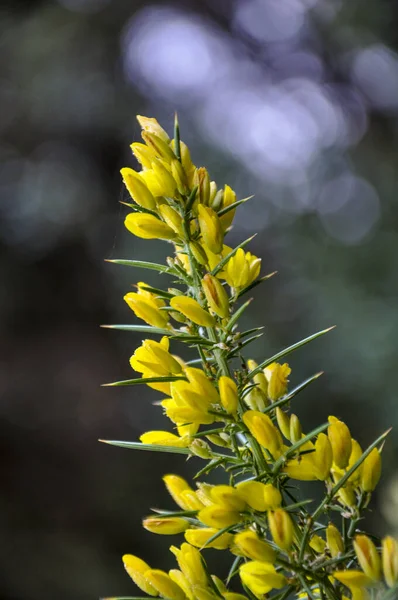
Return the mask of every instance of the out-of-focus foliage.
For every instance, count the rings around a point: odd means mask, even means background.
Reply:
[[[118,558],[127,550],[149,559],[166,554],[166,545],[140,533],[139,522],[149,505],[168,503],[158,481],[171,465],[160,456],[140,456],[98,445],[97,437],[132,439],[161,417],[151,407],[152,394],[140,391],[99,389],[99,383],[129,374],[128,357],[140,338],[97,329],[100,322],[126,321],[132,312],[118,300],[135,275],[105,265],[102,256],[154,260],[165,252],[163,246],[134,241],[121,228],[125,211],[117,202],[126,196],[119,182],[119,167],[135,162],[124,150],[139,136],[134,114],[152,114],[171,125],[175,108],[197,164],[215,164],[212,177],[256,198],[242,208],[231,237],[231,246],[260,229],[252,248],[267,270],[280,272],[257,296],[247,321],[266,323],[266,336],[258,347],[259,358],[330,324],[338,327],[326,340],[294,357],[292,364],[300,380],[322,368],[326,373],[316,392],[306,394],[307,430],[332,413],[351,422],[353,435],[371,441],[374,431],[397,425],[398,252],[397,157],[398,75],[397,8],[391,3],[327,0],[274,0],[150,2],[114,0],[48,0],[24,2],[3,2],[0,14],[1,55],[0,124],[0,265],[3,278],[0,286],[2,483],[1,488],[1,597],[8,600],[84,599],[125,591],[126,583]],[[379,504],[390,528],[397,527],[398,498],[394,457],[398,434],[393,432],[386,452]],[[190,471],[178,456],[173,470]],[[374,526],[387,527],[376,514]]]

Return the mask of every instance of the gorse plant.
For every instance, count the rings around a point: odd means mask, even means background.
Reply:
[[[143,520],[144,528],[158,535],[180,534],[185,538],[180,547],[170,546],[179,568],[166,572],[150,566],[140,558],[127,554],[122,558],[128,574],[143,593],[171,600],[226,600],[307,598],[311,600],[362,600],[368,597],[389,600],[398,597],[398,542],[388,536],[380,542],[362,532],[358,526],[381,474],[381,451],[387,431],[363,451],[359,443],[353,439],[347,426],[335,416],[306,435],[297,416],[289,410],[297,394],[319,377],[317,373],[292,390],[288,391],[289,365],[280,361],[292,352],[328,332],[329,328],[310,336],[258,364],[243,355],[251,343],[261,335],[261,327],[241,332],[238,328],[239,318],[250,305],[244,295],[273,274],[260,277],[261,260],[245,250],[250,238],[233,248],[223,244],[239,205],[249,199],[239,200],[228,184],[219,190],[204,167],[195,168],[186,145],[181,141],[177,119],[172,140],[155,119],[139,117],[144,143],[132,143],[132,151],[143,169],[139,173],[127,167],[120,171],[133,203],[124,223],[129,231],[140,238],[167,240],[173,252],[166,265],[134,260],[114,260],[109,262],[156,271],[171,280],[167,291],[139,281],[136,292],[127,293],[124,299],[144,325],[114,325],[109,327],[160,336],[160,341],[145,339],[130,359],[131,367],[143,376],[110,384],[114,386],[145,384],[163,394],[160,404],[172,424],[169,431],[150,431],[140,436],[140,442],[106,442],[128,448],[174,453],[201,459],[203,465],[197,473],[195,487],[176,474],[165,474],[164,483],[177,506],[175,511],[157,510]],[[212,574],[202,555],[208,547],[231,554],[231,566],[226,582]],[[325,489],[322,501],[314,508],[310,500],[296,498],[294,481],[324,481]],[[196,349],[199,357],[186,363],[169,350],[180,342]],[[210,486],[205,476],[218,467],[226,474],[226,483]]]

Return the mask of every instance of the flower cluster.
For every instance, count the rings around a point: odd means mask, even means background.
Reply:
[[[144,143],[133,143],[131,149],[143,170],[124,168],[120,171],[131,200],[125,226],[132,234],[145,239],[163,239],[172,246],[165,265],[134,260],[112,260],[118,264],[155,271],[171,280],[167,290],[140,282],[123,298],[142,324],[108,326],[113,328],[146,333],[161,339],[145,339],[130,358],[130,365],[141,376],[108,385],[147,385],[162,394],[159,404],[171,426],[141,434],[140,442],[107,442],[137,449],[154,449],[201,459],[205,465],[197,472],[195,488],[176,474],[165,475],[164,484],[177,506],[175,511],[156,510],[142,521],[144,529],[159,535],[183,535],[185,540],[180,547],[170,546],[179,568],[166,572],[150,567],[143,559],[129,554],[122,557],[128,574],[142,592],[169,600],[236,600],[306,598],[313,600],[366,600],[369,590],[387,600],[398,594],[398,542],[392,538],[372,539],[357,527],[381,475],[381,454],[386,432],[363,451],[345,423],[334,416],[308,434],[304,432],[299,418],[291,409],[296,396],[321,375],[317,373],[289,391],[290,366],[282,360],[293,351],[328,332],[327,328],[258,363],[244,356],[244,349],[260,336],[262,327],[240,332],[237,323],[251,301],[241,302],[245,294],[273,274],[260,277],[261,260],[244,249],[250,239],[233,248],[223,243],[239,205],[249,199],[238,200],[234,191],[227,185],[219,189],[204,167],[196,167],[175,123],[173,140],[154,118],[138,117]],[[202,555],[208,547],[231,554],[231,568],[226,583],[210,573]],[[292,480],[324,482],[324,495],[318,506],[310,509],[310,500],[296,498]],[[188,362],[172,353],[179,342],[197,349],[198,358]],[[212,485],[205,481],[206,474],[220,467],[228,476],[228,484]],[[232,580],[239,591],[228,590]]]

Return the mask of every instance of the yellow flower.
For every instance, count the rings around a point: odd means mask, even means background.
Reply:
[[[240,511],[244,510],[246,506],[246,502],[241,495],[237,489],[227,485],[216,485],[211,488],[210,492],[210,496],[212,500],[215,504],[222,505],[229,509]]]
[[[182,218],[176,210],[169,206],[165,204],[159,206],[159,211],[162,217],[166,223],[178,236],[183,237],[183,225]]]
[[[375,581],[379,580],[381,576],[381,561],[374,543],[365,535],[357,535],[354,540],[353,544],[358,561],[365,574]]]
[[[144,574],[149,583],[158,591],[160,595],[169,600],[186,600],[186,596],[184,592],[178,584],[172,580],[170,576],[166,573],[160,570],[154,569],[150,569]]]
[[[171,173],[163,161],[159,159],[155,159],[152,163],[152,171],[161,192],[159,195],[173,198],[177,191],[177,185]],[[144,177],[149,171],[142,173]],[[149,181],[148,186],[151,190],[150,183],[150,178]]]
[[[321,480],[326,480],[330,475],[330,471],[332,466],[333,458],[332,448],[328,437],[324,433],[320,433],[315,443],[315,459],[317,470],[317,478]]]
[[[244,288],[254,281],[259,276],[261,265],[261,259],[253,255],[249,252],[245,253],[243,249],[239,248],[227,263],[224,272],[224,278],[231,287],[236,288]]]
[[[181,313],[193,322],[201,326],[208,327],[215,325],[215,319],[208,312],[204,310],[196,300],[187,296],[174,296],[170,301],[170,306]]]
[[[272,537],[276,545],[285,550],[289,550],[293,542],[293,532],[294,534],[293,524],[289,514],[282,509],[276,509],[278,510],[268,512],[268,522]]]
[[[202,280],[202,287],[205,294],[208,305],[211,310],[221,318],[225,318],[229,316],[229,299],[227,293],[219,280],[215,277],[207,273]]]
[[[193,182],[194,186],[198,186],[198,192],[197,196],[198,200],[201,205],[208,205],[210,197],[210,180],[209,175],[207,171],[204,167],[199,167],[201,168],[196,169],[193,176]]]
[[[165,130],[163,129],[155,118],[151,118],[139,115],[137,115],[137,119],[142,129],[146,132],[152,133],[160,137],[163,141],[167,142],[169,141],[169,137]]]
[[[195,492],[185,480],[181,477],[176,475],[171,474],[163,477],[163,480],[169,493],[177,505],[184,510],[196,510],[201,508],[204,506],[196,496]],[[196,504],[196,506],[192,505]]]
[[[222,550],[229,548],[233,540],[233,535],[228,533],[224,533],[209,543],[208,542],[212,537],[218,533],[219,529],[208,527],[203,528],[193,529],[187,529],[185,532],[185,538],[187,542],[193,546],[200,548],[204,547]]]
[[[203,370],[196,368],[190,367],[185,368],[185,373],[192,387],[197,393],[201,394],[207,398],[209,404],[220,404],[220,398],[219,394],[216,389],[212,383],[205,374]]]
[[[282,439],[280,434],[268,416],[258,411],[248,410],[250,411],[245,412],[242,418],[245,425],[256,440],[265,448],[270,452],[274,459],[279,457],[282,452]]]
[[[143,520],[142,524],[144,528],[152,533],[164,535],[173,535],[181,533],[185,531],[189,527],[189,523],[182,518],[178,517],[170,517],[160,518],[151,516]]]
[[[205,244],[214,254],[218,254],[222,251],[223,243],[223,233],[220,221],[215,211],[209,207],[199,203],[198,210],[198,217],[200,230]]]
[[[286,363],[282,365],[278,363],[273,363],[264,369],[264,373],[268,381],[268,395],[271,401],[273,402],[277,400],[281,397],[286,394],[287,390],[288,382],[288,378],[291,372],[290,366]]]
[[[188,182],[186,174],[182,163],[178,160],[175,159],[171,161],[171,173],[173,177],[176,182],[178,190],[181,194],[186,195],[188,192]]]
[[[282,498],[280,491],[271,484],[264,484],[260,482],[249,480],[250,481],[239,482],[236,488],[241,497],[245,500],[248,505],[255,510],[262,512],[277,508],[281,505]]]
[[[136,159],[141,165],[145,169],[150,169],[152,162],[156,157],[156,156],[152,149],[147,147],[145,144],[139,143],[131,143],[130,147]]]
[[[290,438],[293,444],[298,442],[302,437],[302,431],[301,424],[297,415],[293,414],[292,413],[290,420]]]
[[[326,529],[326,537],[327,545],[331,555],[333,558],[337,557],[344,552],[344,543],[341,535],[339,531],[335,525],[330,522]]]
[[[176,556],[179,567],[191,586],[200,585],[206,587],[208,583],[208,577],[203,564],[201,555],[197,548],[194,547],[187,543],[183,543],[180,549],[174,546],[170,548],[171,552]]]
[[[188,447],[192,441],[190,436],[188,435],[180,437],[172,433],[165,431],[150,431],[141,435],[139,439],[144,444],[151,444],[164,446],[179,447]]]
[[[222,529],[238,523],[241,519],[239,511],[235,509],[228,508],[223,504],[214,504],[200,510],[198,517],[201,522],[210,527],[218,529]]]
[[[133,555],[125,554],[123,557],[124,566],[128,574],[137,586],[143,591],[148,594],[152,596],[157,596],[158,592],[156,588],[146,579],[145,574],[150,568],[148,564],[139,558]]]
[[[382,557],[383,571],[385,579],[387,586],[391,588],[395,585],[398,580],[398,542],[393,538],[387,535],[382,541]]]
[[[351,455],[352,445],[351,435],[347,426],[341,421],[335,417],[331,416],[329,418],[328,436],[333,450],[333,459],[336,466],[343,469],[347,467]]]
[[[176,569],[172,569],[169,571],[169,575],[172,580],[179,585],[186,595],[189,600],[195,600],[190,584],[186,577],[180,570]]]
[[[285,577],[281,574],[277,573],[273,565],[269,563],[257,561],[252,561],[244,564],[240,567],[239,571],[241,579],[244,585],[248,587],[255,596],[260,600],[262,600],[264,594],[266,594],[274,588],[279,589],[285,586],[287,582]]]
[[[176,157],[173,151],[169,145],[160,137],[154,133],[147,131],[142,132],[142,137],[149,148],[153,149],[154,153],[160,158],[170,163],[172,161],[176,159]]]
[[[317,463],[316,465],[315,452],[306,454],[305,454],[297,458],[292,459],[287,462],[283,468],[283,472],[289,475],[290,478],[301,481],[313,481],[319,479],[318,475],[319,473]]]
[[[225,410],[230,414],[236,414],[238,406],[238,392],[236,384],[232,378],[225,376],[221,376],[218,381],[219,387],[220,397],[221,403]]]
[[[146,323],[155,327],[164,328],[168,326],[168,320],[169,318],[167,312],[159,310],[161,307],[165,305],[164,301],[158,298],[153,294],[140,288],[145,284],[141,282],[138,285],[138,292],[129,292],[124,296],[124,300],[138,318],[142,319]]]
[[[176,238],[175,232],[165,223],[151,214],[137,213],[131,213],[126,216],[125,223],[126,228],[137,237],[145,239],[158,239],[171,240]]]
[[[284,436],[284,437],[290,441],[290,418],[288,414],[279,407],[277,407],[276,410],[276,417],[279,428]]]
[[[276,555],[275,551],[271,547],[268,543],[258,537],[258,536],[253,530],[247,530],[239,533],[234,537],[234,553],[237,549],[241,555],[242,554],[252,560],[256,560],[265,562],[274,563]]]
[[[225,185],[222,198],[222,208],[224,209],[236,202],[236,195],[234,191],[227,185]],[[225,214],[220,217],[221,224],[224,232],[231,226],[233,220],[235,215],[236,209],[232,209]]]
[[[323,554],[326,548],[326,544],[325,540],[320,537],[320,536],[316,534],[314,535],[313,535],[310,541],[310,547],[316,552],[320,554]]]
[[[123,180],[130,195],[137,204],[145,208],[152,210],[156,209],[156,201],[152,194],[143,180],[137,172],[130,168],[122,168],[121,173]]]
[[[223,245],[222,250],[220,254],[216,254],[212,252],[205,244],[201,244],[207,256],[207,259],[210,272],[219,264],[220,260],[224,259],[232,250],[232,248],[226,245]],[[225,274],[225,270],[223,270],[217,274],[217,278],[222,279],[226,279]]]
[[[364,492],[372,492],[376,487],[381,475],[381,455],[378,449],[374,448],[368,456],[367,456],[362,464],[361,482],[361,486]]]
[[[268,397],[268,383],[266,377],[262,371],[252,377],[252,382],[257,386],[251,389],[245,396],[245,403],[253,410],[263,411],[270,403]],[[254,360],[251,359],[247,361],[247,366],[250,372],[256,369],[258,365]]]
[[[142,373],[149,371],[156,376],[161,376],[176,375],[182,373],[182,369],[181,364],[168,352],[169,344],[169,340],[165,335],[160,342],[147,339],[142,342],[142,345],[137,348],[130,360],[130,363],[133,369]]]
[[[333,576],[339,581],[349,588],[351,591],[363,589],[372,585],[372,581],[364,572],[357,570],[347,570],[345,571],[337,571],[333,573]]]

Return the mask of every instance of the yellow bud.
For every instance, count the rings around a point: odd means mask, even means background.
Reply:
[[[290,441],[290,416],[279,407],[277,407],[276,410],[276,417],[278,425],[284,437]]]
[[[168,142],[169,138],[165,130],[163,129],[155,118],[151,118],[139,115],[137,115],[137,119],[142,129],[146,132],[152,133],[160,137],[163,141]]]
[[[280,434],[268,416],[258,411],[254,411],[250,410],[250,411],[245,412],[242,418],[244,423],[254,437],[262,446],[268,450],[274,459],[279,457],[282,452],[282,439]]]
[[[362,464],[361,483],[361,488],[366,492],[372,492],[376,487],[381,475],[381,465],[382,467],[381,455],[378,449],[374,448],[371,452],[366,458]]]
[[[182,478],[176,475],[167,475],[162,478],[166,486],[167,490],[177,505],[184,510],[191,510],[191,504],[183,499],[182,493],[186,491],[194,492],[187,482]]]
[[[269,401],[267,397],[262,390],[258,387],[254,387],[244,394],[244,402],[250,409],[261,412],[269,405]]]
[[[218,380],[220,397],[222,405],[229,414],[236,414],[238,406],[238,392],[236,384],[232,378],[225,376],[221,376]]]
[[[203,205],[208,205],[210,197],[210,182],[209,175],[207,171],[204,167],[200,167],[195,171],[193,179],[194,186],[198,186],[198,191],[199,203]]]
[[[332,447],[330,443],[329,438],[324,433],[320,433],[315,444],[315,459],[317,467],[317,478],[321,480],[326,480],[330,475],[330,471],[332,466],[333,458]]]
[[[277,400],[281,397],[285,395],[287,391],[288,382],[288,378],[291,372],[290,366],[286,363],[282,364],[277,363],[273,363],[264,369],[264,373],[268,381],[268,395],[271,401],[273,402]]]
[[[146,296],[140,293],[134,292],[129,292],[124,297],[125,302],[138,318],[155,327],[164,328],[168,325],[169,316],[165,311],[161,311],[159,308],[165,304],[161,300],[160,302],[151,295]]]
[[[226,434],[222,435],[214,434],[210,434],[206,436],[209,441],[215,445],[222,447],[230,447],[230,437]]]
[[[170,569],[169,574],[170,578],[177,584],[179,585],[184,592],[186,596],[189,600],[195,600],[192,594],[190,584],[187,578],[180,570],[176,569]]]
[[[200,585],[206,587],[208,584],[208,577],[203,564],[203,560],[199,551],[195,548],[187,543],[183,543],[180,549],[173,546],[170,547],[171,552],[175,555],[180,568],[184,575],[187,579],[191,587]]]
[[[200,204],[198,207],[198,215],[199,225],[202,236],[204,242],[211,252],[217,254],[221,253],[223,245],[223,234],[220,221],[216,213],[210,207]]]
[[[239,493],[237,489],[227,485],[217,485],[212,487],[210,492],[211,498],[214,503],[220,505],[224,505],[228,509],[239,511],[239,512],[244,510],[246,506],[246,503]]]
[[[165,166],[161,160],[154,160],[152,163],[152,170],[158,181],[161,189],[161,193],[159,195],[173,198],[176,192],[177,186],[175,181],[171,174]],[[144,174],[148,172],[144,172]]]
[[[181,237],[184,235],[183,230],[183,223],[182,218],[177,211],[170,206],[164,204],[159,206],[159,211],[162,217],[166,223],[177,235]]]
[[[329,418],[328,436],[332,447],[334,464],[335,463],[338,467],[343,469],[347,467],[352,449],[352,442],[350,432],[347,426],[341,421],[335,417],[331,416]]]
[[[341,535],[339,531],[336,526],[330,523],[326,529],[326,539],[328,548],[332,557],[334,558],[340,555],[339,554],[344,552],[344,543]]]
[[[190,451],[196,456],[203,459],[211,459],[213,456],[210,446],[203,440],[199,439],[194,439],[189,445]]]
[[[137,172],[129,168],[122,168],[120,172],[126,187],[133,200],[139,205],[145,208],[153,210],[156,208],[156,203],[152,194],[143,180]]]
[[[195,171],[195,167],[192,162],[189,150],[186,144],[182,141],[180,141],[181,161],[182,166],[186,175],[189,187],[194,187],[193,180]],[[175,142],[173,138],[170,145],[175,153]]]
[[[358,561],[363,571],[373,580],[378,581],[381,576],[381,561],[374,543],[365,535],[357,535],[354,540],[353,544]]]
[[[251,530],[247,530],[239,533],[234,537],[234,551],[238,550],[239,553],[251,559],[270,563],[274,563],[276,556],[275,552],[268,543],[259,538],[255,532]]]
[[[150,431],[141,435],[139,439],[144,444],[151,444],[164,446],[177,447],[188,447],[191,443],[191,439],[189,435],[181,437],[175,435],[175,434],[165,431]]]
[[[282,499],[281,495],[278,489],[271,484],[265,484],[251,480],[238,483],[236,490],[237,489],[240,495],[247,503],[252,508],[260,512],[264,512],[268,510],[276,509],[280,506]]]
[[[324,552],[326,548],[326,542],[320,536],[315,534],[316,535],[313,535],[310,541],[310,547],[316,552],[320,554],[324,553]]]
[[[293,444],[297,442],[301,439],[302,435],[302,430],[300,422],[297,416],[298,415],[292,414],[290,420],[290,438]]]
[[[186,596],[184,592],[178,584],[174,581],[171,578],[168,574],[160,570],[154,569],[149,569],[145,574],[145,576],[148,581],[161,595],[169,600],[186,600]]]
[[[213,504],[202,509],[198,514],[198,519],[203,523],[209,527],[212,527],[218,529],[222,529],[239,522],[241,518],[238,510],[228,508],[224,505]]]
[[[263,392],[265,396],[268,394],[268,383],[266,378],[263,372],[261,371],[255,375],[252,379],[253,382],[257,384],[257,389],[259,389]],[[257,368],[257,364],[254,360],[250,359],[247,362],[247,366],[250,372]]]
[[[236,195],[234,191],[226,184],[224,188],[222,207],[223,209],[227,207],[236,202]],[[225,214],[220,217],[222,227],[224,232],[231,226],[236,210],[237,209],[232,209]]]
[[[210,187],[210,200],[209,204],[212,209],[216,212],[218,212],[222,207],[223,196],[224,192],[223,190],[218,190],[217,192],[217,187],[215,183],[216,182],[211,182]],[[222,221],[222,216],[218,218]],[[212,188],[212,184],[214,184],[214,188]]]
[[[284,550],[289,550],[292,544],[294,530],[292,521],[288,513],[282,509],[278,509],[273,512],[271,510],[268,514],[268,521],[272,537],[276,545]]]
[[[163,159],[167,162],[170,162],[176,159],[176,157],[173,151],[167,143],[158,136],[156,134],[144,131],[142,134],[142,138],[143,138],[149,148],[153,149],[155,153],[158,157]]]
[[[248,587],[257,598],[263,598],[263,594],[266,594],[274,588],[279,589],[285,586],[287,582],[285,577],[281,574],[277,573],[273,565],[269,563],[260,561],[252,561],[242,564],[239,570],[241,580],[244,585]]]
[[[167,225],[159,219],[152,215],[141,213],[131,213],[126,216],[125,223],[126,228],[137,237],[147,239],[175,239],[177,234]]]
[[[183,519],[178,517],[168,517],[162,518],[152,517],[148,517],[143,520],[142,524],[144,528],[152,533],[164,535],[171,535],[178,534],[183,532],[189,527],[189,523]]]
[[[171,163],[171,173],[173,177],[176,182],[178,190],[182,195],[186,195],[188,192],[188,188],[187,177],[184,170],[183,166],[179,160],[174,159]]]
[[[397,583],[398,579],[398,542],[393,538],[387,535],[382,541],[382,560],[384,577],[386,582],[387,586],[391,588]]]
[[[372,581],[364,572],[357,570],[347,570],[345,571],[337,571],[333,573],[333,577],[348,587],[352,591],[355,589],[359,589],[368,587],[372,585]]]
[[[185,296],[175,296],[170,301],[170,306],[181,313],[193,322],[204,327],[211,327],[215,325],[215,319],[208,312],[203,309],[197,301],[192,298]]]
[[[203,266],[205,266],[206,265],[208,261],[207,256],[202,246],[197,242],[192,242],[192,240],[189,244],[192,253],[196,261]]]
[[[318,479],[318,469],[314,455],[316,453],[308,453],[293,459],[289,460],[283,468],[283,472],[287,473],[291,478],[301,481],[313,481]]]
[[[149,565],[145,562],[139,558],[133,555],[125,554],[122,559],[126,570],[128,574],[137,586],[143,591],[148,594],[152,596],[158,596],[158,590],[148,582],[144,574],[150,569]]]
[[[220,531],[216,528],[206,527],[208,528],[192,529],[187,529],[185,532],[185,538],[188,543],[198,548],[202,548],[204,547],[222,550],[229,548],[233,540],[233,534],[225,533],[219,536],[209,543],[208,541]]]
[[[202,287],[205,294],[208,305],[211,310],[220,317],[225,318],[229,316],[229,299],[224,287],[217,278],[207,273],[202,280]]]
[[[137,160],[142,166],[142,167],[146,169],[150,169],[152,161],[156,158],[156,156],[152,149],[147,147],[145,144],[139,143],[133,143],[130,147],[134,155]]]

